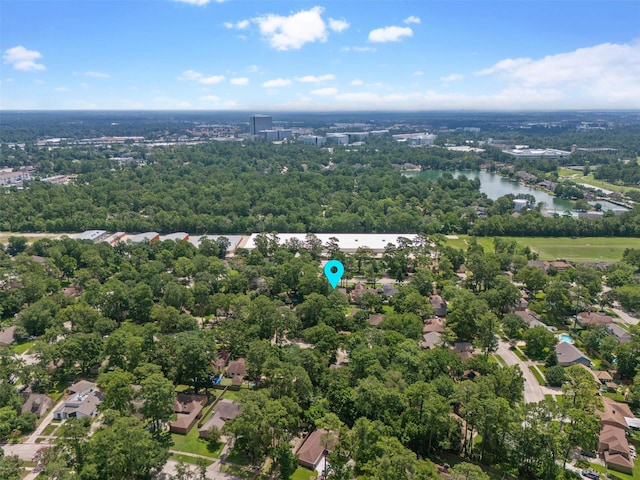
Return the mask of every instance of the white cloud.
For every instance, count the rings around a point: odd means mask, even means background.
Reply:
[[[335,74],[327,74],[318,76],[309,75],[301,77],[296,77],[296,81],[304,83],[320,83],[335,79]]]
[[[43,56],[38,51],[30,50],[20,45],[6,50],[3,56],[4,63],[12,65],[14,69],[26,71],[37,71],[46,70],[45,66],[35,62]]]
[[[211,0],[173,0],[177,2],[185,3],[197,6],[204,6],[210,3]],[[215,0],[219,3],[221,3],[225,0]]]
[[[97,78],[111,78],[111,75],[107,73],[96,71],[89,71],[84,73],[83,75],[90,77]]]
[[[360,86],[364,84],[364,82],[362,80],[358,79],[354,79],[351,83],[352,86]]]
[[[389,26],[386,27],[375,29],[370,32],[368,37],[369,41],[377,43],[394,42],[400,41],[404,37],[413,37],[413,30],[409,27]]]
[[[349,28],[350,24],[350,23],[346,21],[341,19],[337,19],[329,18],[328,22],[329,24],[329,28],[334,31],[337,32],[341,32]]]
[[[404,22],[406,24],[419,24],[421,23],[421,19],[418,17],[412,15],[405,19]]]
[[[418,76],[422,76],[425,74],[421,71],[416,71],[411,75],[416,77]]]
[[[219,83],[225,80],[225,76],[221,75],[205,76],[201,73],[190,69],[182,73],[177,79],[183,81],[194,81],[198,83],[203,84],[209,85]]]
[[[207,77],[203,77],[197,81],[200,83],[209,85],[219,83],[225,80],[225,76],[223,75],[215,75]]]
[[[459,81],[463,79],[465,75],[459,74],[454,74],[456,73],[441,77],[440,78],[441,81],[447,83]]]
[[[249,84],[249,78],[245,77],[236,77],[238,78],[234,78],[230,79],[230,83],[233,85],[240,86],[244,86]]]
[[[219,102],[220,98],[214,95],[209,95],[200,97],[199,96],[199,100],[205,102],[211,102],[215,103]]]
[[[260,68],[256,65],[251,65],[246,69],[248,73],[255,73],[259,72]]]
[[[65,87],[57,87],[53,89],[58,92],[70,92],[71,90],[69,88]]]
[[[304,44],[318,41],[325,42],[327,39],[327,31],[325,23],[321,15],[323,11],[322,7],[317,6],[305,11],[305,10],[285,16],[270,14],[252,19],[259,27],[260,32],[268,41],[272,48],[283,51],[285,50],[300,49]]]
[[[339,92],[337,88],[326,87],[328,88],[324,88],[313,90],[311,92],[312,94],[322,96],[330,96],[335,95]]]
[[[640,40],[627,44],[605,43],[568,52],[551,55],[536,60],[529,58],[503,59],[492,66],[476,73],[476,75],[494,75],[509,82],[512,87],[530,90],[551,89],[563,92],[569,97],[576,98],[580,96],[590,101],[589,105],[604,104],[608,101],[627,108],[637,108],[640,104]]]
[[[358,46],[350,47],[346,46],[348,47],[342,47],[340,51],[347,52],[351,51],[356,52],[375,52],[377,48],[371,47],[360,47]]]
[[[287,79],[277,78],[279,79],[270,80],[263,83],[262,86],[266,88],[271,88],[284,87],[288,86],[292,83],[291,80]]]
[[[237,23],[227,22],[223,22],[223,26],[228,29],[237,29],[242,30],[248,28],[250,24],[250,21],[245,19],[245,20],[238,21]]]

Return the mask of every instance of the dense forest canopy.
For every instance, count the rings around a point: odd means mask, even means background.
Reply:
[[[513,207],[503,208],[479,192],[479,181],[445,175],[435,181],[419,177],[406,177],[393,166],[407,163],[426,169],[454,170],[477,169],[481,164],[503,158],[504,154],[494,149],[479,153],[461,153],[440,148],[413,149],[381,137],[359,146],[337,146],[330,151],[294,143],[279,145],[261,142],[237,143],[215,142],[185,147],[168,146],[133,152],[143,163],[121,164],[110,159],[114,154],[108,150],[75,146],[50,150],[4,150],[8,157],[32,157],[42,174],[77,174],[75,181],[63,186],[37,181],[27,182],[25,190],[7,189],[0,198],[0,230],[66,232],[97,228],[112,231],[142,231],[206,233],[247,233],[259,231],[324,232],[471,233],[478,235],[619,236],[639,236],[638,209],[621,215],[580,222],[570,218],[545,218],[535,208],[516,220],[512,218]],[[477,220],[478,207],[488,208],[489,218]],[[533,168],[548,170],[539,162],[532,162]]]

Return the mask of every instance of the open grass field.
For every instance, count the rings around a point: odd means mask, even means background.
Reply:
[[[294,473],[291,477],[292,480],[305,480],[316,479],[317,477],[317,472],[301,467],[299,467]]]
[[[527,246],[539,254],[540,260],[551,260],[562,259],[574,262],[596,261],[603,262],[616,262],[621,260],[625,248],[640,248],[640,238],[586,237],[582,238],[560,237],[556,238],[544,237],[503,237],[517,241],[520,245]],[[470,237],[459,234],[457,239],[447,239],[447,245],[461,249],[467,249]],[[485,252],[493,252],[493,237],[478,237],[477,242],[484,247]]]
[[[629,186],[625,186],[614,184],[600,180],[595,179],[592,173],[584,177],[581,172],[563,168],[558,168],[558,173],[560,177],[573,181],[577,183],[582,183],[617,192],[625,192],[633,190],[638,190],[638,188]]]

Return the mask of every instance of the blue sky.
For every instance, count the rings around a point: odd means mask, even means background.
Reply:
[[[617,109],[640,108],[640,0],[579,1],[474,0],[470,1],[390,0],[294,0],[0,0],[0,109],[107,109],[246,110],[259,111],[418,110]]]

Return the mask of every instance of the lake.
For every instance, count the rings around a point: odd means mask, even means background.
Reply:
[[[445,173],[450,173],[455,177],[462,175],[472,179],[479,178],[481,184],[480,189],[490,199],[495,200],[500,197],[509,194],[517,195],[520,194],[529,194],[535,197],[536,203],[544,202],[547,210],[560,213],[573,209],[573,202],[558,198],[544,191],[535,189],[525,185],[519,184],[497,174],[485,171],[454,171],[432,170],[427,170],[418,172],[402,172],[407,177],[417,176],[434,181]]]

